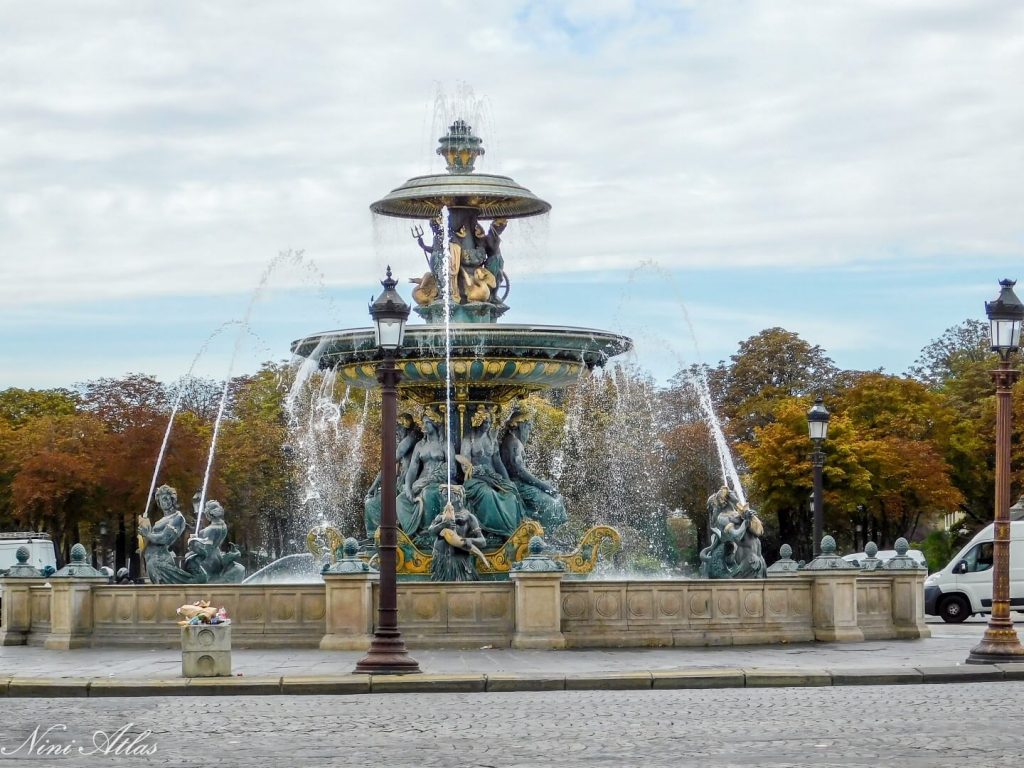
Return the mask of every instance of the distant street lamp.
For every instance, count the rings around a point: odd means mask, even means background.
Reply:
[[[992,374],[996,389],[995,496],[992,576],[993,580],[992,609],[988,626],[980,643],[971,650],[967,663],[978,664],[1024,660],[1024,652],[1010,618],[1009,559],[1010,531],[1010,453],[1012,413],[1011,389],[1019,374],[1010,364],[1010,355],[1020,347],[1021,326],[1024,319],[1024,307],[1012,289],[1016,281],[1005,279],[1000,281],[1000,292],[995,301],[985,303],[990,325],[991,349],[1000,355],[1000,366]]]
[[[812,551],[815,556],[819,553],[820,542],[823,536],[823,474],[824,454],[821,448],[823,442],[827,437],[830,414],[823,404],[823,400],[820,396],[815,399],[815,404],[810,408],[807,415],[809,436],[814,446],[814,450],[811,455],[813,470],[813,530]]]
[[[108,531],[106,522],[102,520],[99,524],[100,544],[100,556],[99,558],[101,566],[105,565],[105,539]]]
[[[375,340],[384,357],[376,369],[382,393],[381,480],[381,511],[379,551],[380,582],[377,626],[367,655],[356,664],[355,672],[373,674],[406,674],[420,672],[419,665],[408,653],[398,627],[396,556],[397,544],[396,471],[397,386],[402,376],[394,362],[403,342],[405,325],[410,309],[395,289],[397,284],[388,266],[382,294],[368,307],[375,324]]]

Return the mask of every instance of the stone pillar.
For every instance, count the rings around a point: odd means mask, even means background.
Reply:
[[[0,600],[0,646],[25,645],[31,630],[31,602],[30,587],[43,585],[47,581],[42,578],[0,578],[0,589],[2,589],[2,600]]]
[[[857,569],[847,572],[813,572],[807,575],[812,576],[812,621],[815,640],[827,642],[858,642],[864,640],[864,635],[858,624],[857,591]]]
[[[833,537],[826,535],[821,542],[819,555],[802,569],[801,573],[812,578],[812,623],[815,640],[827,642],[856,642],[864,640],[863,632],[858,625],[857,586],[858,568],[848,563],[836,554],[836,544]]]
[[[51,600],[50,604],[51,624],[50,633],[44,641],[44,648],[54,650],[64,650],[91,646],[93,623],[92,596],[92,586],[110,583],[106,577],[62,578],[51,577]]]
[[[320,643],[321,650],[350,650],[367,651],[373,636],[374,623],[373,585],[380,579],[376,570],[344,573],[324,572],[326,617],[325,634]]]
[[[924,587],[925,571],[921,571],[908,571],[888,574],[893,577],[892,592],[892,620],[897,638],[930,638],[931,633],[924,620]]]
[[[515,566],[510,574],[515,590],[515,632],[511,641],[512,648],[529,649],[560,649],[565,647],[566,641],[561,629],[561,582],[564,571],[562,564],[542,554],[546,546],[540,537],[534,536],[529,543],[529,556]]]
[[[511,641],[511,647],[522,649],[560,649],[565,647],[566,642],[561,630],[561,597],[560,586],[562,578],[562,572],[512,572],[509,577],[515,584],[515,632]]]
[[[917,638],[930,637],[931,633],[924,621],[924,580],[927,573],[926,569],[908,556],[909,545],[906,539],[901,537],[895,543],[896,557],[890,559],[882,568],[882,572],[892,577],[892,619],[897,638]]]
[[[109,579],[88,564],[86,548],[79,542],[71,548],[71,562],[50,577],[51,591],[50,613],[51,619],[50,633],[44,641],[44,648],[60,650],[91,646],[93,623],[92,596],[92,585],[109,584]]]

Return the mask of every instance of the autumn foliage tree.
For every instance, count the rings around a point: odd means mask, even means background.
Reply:
[[[823,394],[832,415],[824,465],[826,529],[845,547],[859,547],[870,537],[883,547],[901,535],[919,537],[945,513],[960,509],[976,528],[991,518],[994,401],[989,371],[993,365],[983,324],[969,321],[946,331],[926,348],[908,376],[838,370],[825,351],[783,328],[769,328],[739,343],[736,353],[715,367],[684,369],[664,387],[630,364],[587,373],[565,391],[531,395],[526,405],[535,413],[535,428],[526,456],[533,472],[556,481],[570,517],[562,538],[573,539],[595,523],[619,526],[634,565],[686,557],[676,534],[685,529],[703,546],[707,540],[706,499],[723,481],[722,466],[694,382],[705,377],[748,496],[767,524],[765,551],[770,561],[780,543],[790,543],[801,558],[810,556],[811,445],[807,436],[806,412],[815,394]],[[71,389],[0,391],[0,526],[8,530],[27,528],[49,530],[66,553],[72,543],[95,537],[97,522],[129,528],[147,504],[154,468],[174,407],[178,406],[157,481],[176,487],[190,526],[194,521],[189,498],[201,486],[223,384],[191,378],[168,385],[151,376],[132,374],[114,379],[98,379]],[[360,534],[363,495],[379,466],[379,397],[344,387],[329,372],[317,371],[296,386],[293,366],[269,363],[231,381],[207,496],[224,502],[231,537],[248,553],[258,550],[272,557],[302,549],[305,531],[323,515],[349,533]],[[1014,472],[1024,465],[1024,387],[1015,389]]]

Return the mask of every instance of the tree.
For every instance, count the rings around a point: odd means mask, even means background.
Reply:
[[[0,392],[0,420],[11,427],[18,428],[35,417],[69,415],[75,413],[79,403],[79,399],[75,392],[65,389],[36,390],[30,389],[9,388]]]
[[[724,481],[716,446],[700,403],[700,395],[695,381],[701,373],[694,365],[690,370],[677,373],[660,396],[660,417],[665,460],[663,489],[665,502],[671,509],[679,511],[691,521],[698,549],[708,545],[708,526],[706,500]]]
[[[613,369],[584,376],[566,394],[567,410],[561,464],[563,468],[558,481],[569,518],[566,535],[578,537],[586,528],[601,523],[615,525],[623,536],[625,557],[667,558],[670,552],[665,524],[669,512],[661,485],[665,477],[660,470],[664,454],[656,412],[657,399],[652,379],[629,367],[616,365]]]
[[[776,402],[786,398],[798,397],[829,391],[837,369],[821,347],[809,344],[796,334],[779,327],[764,330],[740,343],[737,353],[731,356],[731,366],[720,363],[713,379],[719,385],[721,415],[728,419],[729,431],[734,437],[746,441],[751,440],[755,429],[770,423]]]
[[[991,521],[994,501],[994,460],[993,456],[995,413],[994,394],[991,372],[998,366],[998,356],[990,350],[988,325],[982,321],[969,319],[950,328],[923,349],[910,374],[934,391],[943,395],[956,416],[945,457],[950,466],[952,482],[962,495],[960,508],[976,527]],[[1014,472],[1018,474],[1024,458],[1020,453],[1021,420],[1024,416],[1024,393],[1019,386],[1014,389],[1014,422],[1015,426],[1013,464]]]
[[[66,560],[73,544],[82,539],[82,524],[98,519],[101,512],[101,457],[105,451],[106,436],[102,422],[92,414],[40,416],[27,422],[19,429],[6,431],[3,435],[5,444],[0,450],[4,458],[6,474],[11,477],[10,490],[11,517],[20,528],[51,531]]]
[[[789,543],[799,559],[811,557],[812,522],[809,504],[812,490],[811,446],[807,436],[806,413],[810,403],[810,398],[788,398],[776,404],[772,421],[755,429],[754,441],[742,444],[740,449],[750,471],[750,493],[763,517],[769,522],[774,518],[777,525],[778,544]],[[855,445],[856,433],[851,420],[834,410],[829,427],[829,437],[823,447],[826,457],[823,470],[825,526],[841,543],[849,543],[849,525],[848,512],[869,496],[871,475],[858,461]]]
[[[909,375],[934,389],[940,389],[951,381],[962,377],[965,370],[982,365],[994,367],[997,356],[990,350],[990,337],[988,323],[975,319],[968,319],[945,330],[941,336],[928,344],[921,352],[918,358],[908,371]]]
[[[112,432],[121,432],[134,428],[149,426],[170,411],[167,388],[152,376],[135,373],[119,378],[104,378],[80,384],[82,404],[84,409],[95,414]]]
[[[871,494],[861,504],[868,512],[877,543],[888,545],[901,535],[913,538],[920,523],[957,508],[964,498],[952,481],[952,469],[946,458],[951,452],[955,415],[946,397],[930,390],[922,383],[913,379],[866,372],[858,376],[851,387],[840,392],[833,403],[857,426],[858,437],[856,447],[859,462],[870,472],[872,480]]]
[[[257,374],[235,378],[231,387],[231,416],[222,426],[214,465],[218,486],[215,492],[220,495],[231,518],[232,537],[247,551],[268,542],[275,555],[284,554],[286,542],[290,537],[289,523],[296,498],[290,461],[283,448],[288,442],[288,429],[283,406],[284,397],[279,385],[281,372],[272,364],[265,364]]]

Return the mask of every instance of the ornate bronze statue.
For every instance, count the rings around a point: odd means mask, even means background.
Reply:
[[[509,477],[517,489],[524,503],[527,516],[538,521],[548,536],[568,520],[563,501],[554,486],[531,473],[526,465],[525,454],[525,447],[529,440],[533,426],[531,414],[516,407],[509,419],[500,446],[500,457]]]
[[[484,405],[479,405],[471,418],[470,427],[463,439],[460,452],[464,473],[464,482],[466,503],[476,516],[486,534],[493,539],[502,540],[512,535],[526,517],[526,511],[518,491],[501,461],[498,442],[491,429],[494,414]]]
[[[484,241],[487,258],[484,265],[488,272],[494,276],[496,284],[492,292],[491,301],[495,303],[503,303],[508,290],[508,281],[504,271],[504,260],[500,250],[501,235],[507,225],[507,219],[499,218],[492,222]],[[505,294],[500,297],[496,294],[504,282]]]
[[[185,529],[187,521],[178,506],[178,501],[175,489],[167,485],[162,485],[156,490],[154,497],[163,517],[151,526],[148,517],[144,516],[139,519],[139,536],[143,544],[142,548],[148,577],[152,584],[167,584],[188,583],[192,581],[192,575],[178,567],[175,554],[172,548]]]
[[[443,224],[442,219],[439,215],[430,220],[430,226],[433,233],[432,244],[428,247],[423,240],[423,230],[419,226],[412,228],[412,234],[421,248],[425,253],[429,271],[420,278],[411,278],[410,281],[418,285],[412,292],[413,299],[421,306],[429,305],[440,297],[440,283],[445,277],[442,273],[444,268],[443,261]]]
[[[435,516],[427,531],[434,539],[430,569],[432,581],[470,581],[479,579],[474,558],[479,558],[486,564],[486,558],[480,550],[485,540],[479,521],[464,505],[463,489],[458,486],[450,486],[451,498],[440,515]],[[455,504],[460,508],[456,513]]]
[[[452,303],[456,305],[479,303],[488,303],[504,306],[497,294],[503,280],[507,283],[503,270],[503,259],[500,249],[500,235],[507,225],[506,219],[494,220],[486,233],[471,210],[456,209],[451,212],[449,220],[449,260],[447,274],[444,267],[444,238],[442,218],[438,215],[429,222],[434,236],[430,247],[423,241],[423,227],[412,227],[412,235],[426,255],[429,271],[420,278],[410,279],[417,286],[411,294],[418,305],[425,308],[441,299],[443,281],[447,280]]]
[[[447,469],[447,445],[442,428],[444,421],[442,416],[435,410],[427,408],[423,416],[423,436],[415,445],[410,455],[407,469],[404,476],[403,489],[397,499],[397,514],[399,527],[411,538],[415,539],[426,528],[427,522],[442,512],[443,502],[439,489],[440,485],[448,482]]]
[[[402,486],[416,445],[423,436],[410,413],[402,413],[397,417],[396,428],[396,454],[397,484],[398,492],[402,493]],[[367,536],[372,538],[380,524],[381,506],[381,475],[379,471],[367,492],[364,502],[364,522]]]
[[[463,292],[466,302],[489,302],[497,286],[496,277],[483,266],[478,266],[469,270],[463,269]]]
[[[707,500],[710,537],[710,544],[700,552],[700,572],[702,577],[714,579],[731,578],[766,578],[767,567],[761,553],[760,537],[763,533],[763,526],[755,511],[740,499],[728,486],[724,486]]]
[[[220,548],[227,538],[227,528],[224,518],[224,510],[221,504],[214,500],[208,500],[205,505],[203,511],[209,522],[197,535],[190,536],[187,546],[190,551],[185,560],[185,570],[191,574],[193,583],[240,583],[245,575],[245,568],[237,560],[242,556],[234,544],[230,544],[230,549],[225,552]]]

